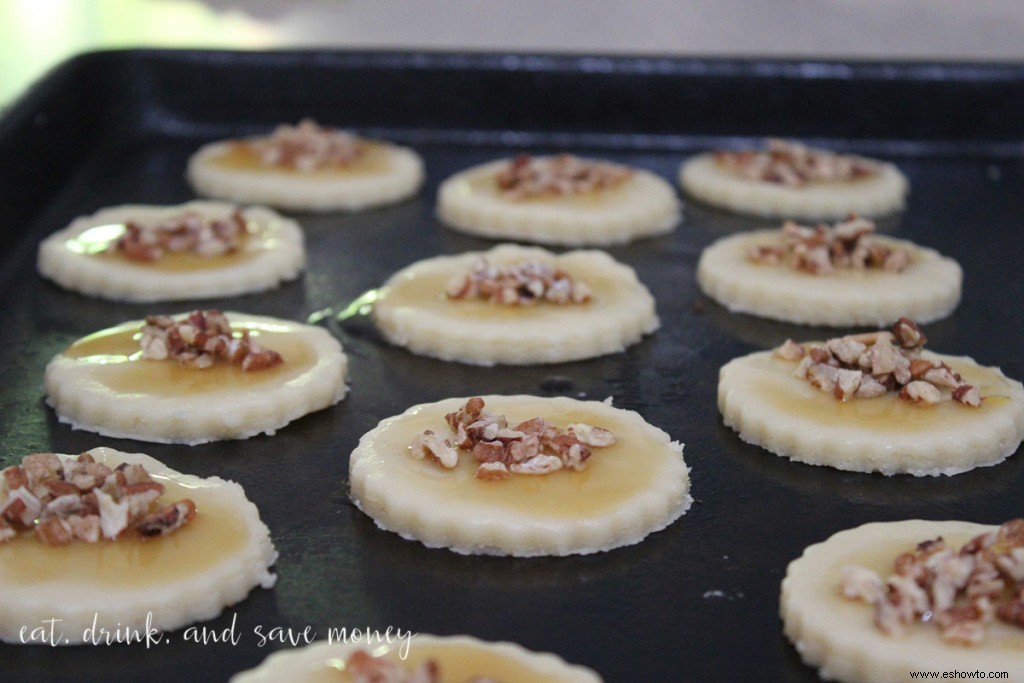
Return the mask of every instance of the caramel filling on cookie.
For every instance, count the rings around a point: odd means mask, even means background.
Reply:
[[[469,271],[455,276],[448,283],[446,293],[449,298],[455,300],[478,299],[504,305],[530,305],[547,302],[560,305],[585,303],[591,299],[591,291],[588,285],[564,270],[536,260],[526,260],[505,266],[491,264],[482,255]]]
[[[722,150],[714,152],[715,163],[722,169],[742,179],[764,182],[794,188],[820,183],[836,184],[856,182],[876,176],[879,171],[879,164],[875,161],[852,155],[844,155],[828,150],[812,148],[797,142],[768,138],[765,150],[726,151]]]
[[[284,362],[257,372],[247,372],[237,365],[221,363],[202,369],[189,368],[174,361],[158,361],[143,358],[138,346],[141,335],[138,324],[131,323],[95,333],[77,341],[64,351],[64,356],[94,366],[93,379],[116,392],[160,397],[207,393],[230,393],[234,391],[249,391],[283,384],[302,375],[313,367],[317,360],[315,350],[284,326],[241,321],[232,323],[232,328],[237,331],[248,330],[251,337],[267,348],[275,350],[284,358]]]
[[[485,648],[460,644],[422,643],[414,638],[405,661],[399,659],[399,648],[395,646],[384,646],[385,654],[379,655],[399,663],[405,669],[412,671],[430,661],[436,662],[438,669],[437,683],[467,683],[479,677],[488,682],[507,683],[526,681],[533,683],[558,683],[564,678],[556,674],[540,674],[532,667],[512,658]],[[312,671],[310,676],[305,680],[309,683],[350,683],[363,680],[347,672],[345,660],[338,659],[326,662]]]
[[[361,152],[358,157],[345,163],[339,163],[310,170],[302,170],[292,167],[265,163],[258,149],[247,142],[237,142],[229,144],[221,154],[209,158],[209,162],[219,168],[226,170],[285,173],[305,177],[358,177],[385,173],[391,171],[390,145],[380,142],[361,140],[360,144]]]
[[[886,636],[901,640],[914,632],[915,637],[928,637],[926,630],[940,637],[947,645],[963,647],[977,646],[983,643],[1020,649],[1024,633],[1024,518],[1007,522],[997,529],[973,537],[953,535],[908,542],[891,541],[875,544],[871,549],[847,558],[850,562],[831,568],[838,576],[838,592],[842,602],[873,606],[873,625]]]
[[[520,204],[543,203],[555,203],[572,208],[600,207],[614,204],[622,199],[620,192],[634,175],[633,169],[603,162],[590,162],[575,160],[581,163],[593,163],[613,167],[617,170],[600,181],[574,182],[570,179],[553,183],[547,180],[541,182],[531,181],[521,185],[502,178],[509,171],[481,171],[463,179],[457,185],[457,192],[464,195],[483,195]]]
[[[791,220],[785,222],[779,231],[777,240],[769,244],[760,244],[748,250],[747,259],[754,263],[770,265],[784,265],[796,271],[816,275],[831,275],[837,271],[850,270],[856,271],[879,270],[899,274],[912,263],[912,252],[906,248],[888,246],[874,237],[876,227],[873,221],[852,215],[847,220],[830,226],[823,223],[812,226],[801,225]]]
[[[602,277],[600,273],[586,273],[586,282],[589,296],[586,302],[568,306],[549,305],[537,306],[499,306],[487,299],[470,297],[454,300],[447,293],[452,280],[451,270],[429,270],[423,269],[406,275],[389,283],[383,294],[391,307],[414,309],[467,320],[485,320],[508,324],[527,325],[532,321],[552,321],[572,325],[573,315],[586,315],[592,311],[591,306],[598,302],[603,306],[615,306],[636,292],[632,287],[623,287],[621,279]]]
[[[619,187],[633,175],[632,169],[621,165],[608,162],[582,159],[568,154],[540,158],[522,154],[507,163],[493,178],[496,191],[504,198],[516,201],[532,199],[596,194]]]
[[[262,252],[273,249],[279,244],[276,239],[265,235],[250,224],[250,232],[241,237],[238,249],[214,255],[202,255],[193,251],[165,252],[158,258],[151,260],[142,260],[131,258],[121,251],[112,247],[126,234],[127,226],[123,223],[113,223],[90,228],[65,242],[66,248],[75,253],[115,262],[138,265],[149,270],[164,272],[191,272],[220,269],[251,261]]]
[[[0,582],[10,591],[21,585],[34,585],[50,581],[76,585],[114,587],[143,587],[178,581],[201,573],[248,544],[248,529],[242,517],[218,495],[219,484],[185,484],[171,477],[154,474],[153,479],[165,485],[165,493],[156,501],[161,505],[188,497],[196,504],[197,515],[190,523],[171,534],[152,539],[130,537],[119,540],[52,546],[41,543],[30,534],[23,534],[0,546]]]
[[[940,426],[944,429],[972,429],[978,411],[992,410],[1007,402],[1006,392],[1012,387],[1008,381],[990,369],[975,365],[955,368],[965,379],[978,389],[983,397],[980,407],[969,409],[954,401],[945,401],[931,405],[922,405],[915,402],[900,399],[896,393],[889,393],[870,399],[836,400],[805,380],[792,375],[798,363],[776,357],[763,356],[752,359],[751,368],[755,373],[750,379],[751,391],[762,397],[765,403],[791,415],[803,417],[815,423],[858,428],[887,433],[928,432]]]
[[[582,471],[587,467],[594,449],[603,449],[615,443],[614,434],[609,430],[585,423],[572,423],[565,429],[539,416],[513,426],[504,415],[487,410],[483,397],[472,397],[460,409],[444,416],[451,431],[446,435],[427,430],[415,438],[410,447],[412,456],[419,459],[428,459],[447,469],[457,468],[461,454],[466,454],[479,463],[475,476],[487,480],[504,480],[514,475],[536,476],[549,474],[564,469]]]
[[[410,445],[416,437],[445,423],[445,415],[438,411],[421,410],[415,414],[393,418],[385,424],[374,443],[376,455],[388,461],[388,468],[414,480],[417,487],[440,500],[454,498],[488,507],[500,507],[514,514],[526,511],[537,515],[558,518],[585,518],[623,503],[650,486],[663,461],[665,445],[628,424],[580,410],[548,410],[547,404],[539,401],[532,412],[529,405],[517,404],[511,409],[500,403],[489,406],[493,411],[504,414],[511,425],[531,419],[543,408],[545,419],[563,429],[574,423],[598,424],[614,433],[615,443],[601,449],[584,470],[561,469],[542,476],[516,476],[496,482],[477,478],[478,461],[471,457],[460,457],[454,469],[444,469],[428,459],[418,460],[410,456]]]

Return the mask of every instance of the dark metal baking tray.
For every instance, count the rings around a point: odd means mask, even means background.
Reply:
[[[57,68],[0,118],[0,349],[0,456],[4,465],[33,450],[76,452],[102,444],[149,453],[182,471],[237,479],[258,505],[280,552],[277,587],[258,591],[205,626],[220,632],[236,621],[237,645],[184,643],[179,630],[160,646],[0,646],[0,679],[34,681],[220,680],[258,663],[281,644],[260,645],[253,629],[394,628],[512,640],[593,667],[608,681],[817,680],[780,633],[778,587],[787,563],[808,544],[862,522],[912,517],[960,518],[993,523],[1021,514],[1024,457],[950,478],[882,477],[795,464],[743,443],[720,422],[715,403],[718,368],[730,358],[793,338],[820,338],[832,332],[730,314],[697,292],[693,271],[702,247],[724,234],[770,224],[687,201],[684,223],[673,234],[610,249],[615,258],[634,266],[656,297],[663,329],[623,354],[577,363],[509,369],[470,367],[421,358],[384,344],[364,318],[329,324],[351,356],[351,393],[342,404],[300,420],[272,437],[190,447],[105,439],[58,424],[40,396],[41,374],[48,359],[79,335],[151,312],[189,309],[187,300],[152,307],[106,302],[63,291],[34,273],[38,241],[82,213],[125,202],[176,203],[193,198],[182,174],[189,153],[212,139],[256,133],[304,117],[413,145],[425,158],[429,176],[421,195],[400,205],[356,214],[300,215],[311,252],[305,277],[270,293],[212,301],[209,305],[295,319],[345,304],[415,259],[484,248],[491,243],[446,230],[433,215],[437,182],[466,165],[521,151],[567,150],[642,166],[672,180],[682,159],[707,148],[756,142],[763,135],[790,137],[890,159],[907,172],[913,187],[906,212],[880,222],[881,230],[926,244],[958,259],[966,272],[963,301],[952,317],[925,327],[933,349],[972,356],[1017,378],[1024,376],[1024,277],[1024,68],[1018,65],[969,65],[727,61],[562,56],[300,52],[118,51],[83,55]],[[591,556],[526,560],[459,556],[382,533],[347,501],[347,456],[365,430],[414,403],[488,392],[613,398],[685,443],[697,503],[680,521],[635,546]]]

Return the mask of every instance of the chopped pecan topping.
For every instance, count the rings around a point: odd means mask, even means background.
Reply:
[[[877,269],[899,273],[910,264],[911,256],[907,249],[879,244],[874,237],[875,222],[852,215],[847,221],[837,223],[831,227],[825,224],[819,224],[812,227],[802,225],[790,220],[784,223],[780,232],[781,243],[777,244],[756,246],[749,250],[747,256],[753,262],[773,265],[782,264],[796,270],[814,275],[827,275],[839,270],[858,270]]]
[[[135,527],[141,535],[146,536],[166,535],[180,528],[192,520],[197,515],[194,503],[187,499],[179,502],[166,505],[145,515],[137,522]]]
[[[411,447],[412,455],[418,459],[422,459],[428,456],[433,457],[443,468],[453,468],[457,465],[458,455],[450,441],[436,434],[431,430],[427,430],[415,438]]]
[[[217,310],[193,311],[184,320],[176,320],[169,316],[146,316],[140,342],[143,358],[154,360],[174,359],[185,366],[201,369],[213,366],[218,359],[240,366],[243,371],[256,371],[273,367],[283,362],[283,357],[276,351],[264,348],[254,341],[247,330],[238,335],[234,334],[225,315]]]
[[[121,254],[129,259],[139,261],[155,261],[169,253],[191,253],[204,257],[218,256],[238,251],[242,246],[248,234],[247,224],[240,211],[236,210],[227,217],[219,218],[208,217],[192,210],[169,217],[155,223],[128,221],[123,234],[107,248],[108,252]]]
[[[925,405],[934,405],[948,398],[967,406],[978,407],[982,402],[980,392],[945,363],[937,363],[918,357],[926,340],[918,325],[906,318],[900,318],[891,330],[829,339],[823,344],[800,345],[789,339],[774,351],[774,355],[785,360],[799,362],[795,376],[805,379],[817,388],[833,394],[836,399],[845,401],[854,398],[874,398],[894,391],[901,399]]]
[[[539,158],[523,154],[514,158],[495,178],[498,189],[504,197],[515,200],[586,193],[614,187],[629,179],[634,174],[630,168],[607,162],[586,160],[567,154]]]
[[[1024,628],[1024,518],[1006,522],[996,530],[974,537],[957,552],[939,538],[920,543],[914,551],[902,553],[893,562],[894,573],[884,580],[874,571],[858,566],[843,567],[840,590],[844,597],[874,605],[874,624],[887,635],[901,636],[910,624],[918,622],[935,624],[947,642],[963,646],[977,645],[984,639],[987,626],[995,619]]]
[[[53,453],[40,453],[24,457],[22,463],[2,470],[4,486],[0,488],[0,543],[14,539],[19,532],[32,532],[38,540],[50,545],[63,545],[79,540],[94,544],[102,539],[116,540],[130,534],[143,537],[170,533],[190,522],[196,515],[196,507],[189,498],[157,508],[156,500],[164,493],[164,486],[152,478],[142,465],[125,463],[114,469],[96,461],[88,452],[64,462]]]
[[[801,143],[776,139],[767,139],[767,150],[725,151],[715,151],[715,159],[718,164],[742,178],[796,187],[801,187],[814,182],[837,182],[850,181],[870,176],[878,173],[879,166],[877,162],[857,156],[839,154],[828,150],[807,147]]]
[[[436,660],[429,659],[414,666],[408,666],[399,661],[374,656],[364,650],[357,650],[348,656],[343,669],[351,683],[440,683],[442,679],[440,666]],[[484,676],[474,676],[463,683],[499,683],[497,680]]]
[[[480,257],[469,272],[454,276],[449,282],[445,293],[452,299],[481,299],[504,305],[527,305],[545,302],[560,304],[579,304],[588,302],[592,296],[591,290],[583,281],[574,281],[569,272],[535,260],[530,260],[507,266],[494,266],[489,264],[485,257]]]
[[[615,443],[614,434],[609,430],[584,423],[572,423],[564,430],[542,418],[536,417],[509,428],[506,417],[486,410],[484,399],[473,396],[457,411],[447,414],[444,419],[455,436],[454,448],[451,440],[427,430],[415,437],[410,447],[411,454],[420,460],[430,456],[441,466],[449,469],[457,466],[460,451],[467,451],[478,465],[476,473],[477,478],[492,480],[505,479],[512,474],[536,475],[545,474],[565,468],[579,471],[585,468],[594,448],[608,447]]]
[[[236,143],[249,146],[259,157],[263,164],[303,172],[310,172],[326,168],[349,165],[358,160],[366,153],[366,143],[354,135],[338,130],[320,126],[311,119],[303,119],[297,126],[279,125],[270,136]]]

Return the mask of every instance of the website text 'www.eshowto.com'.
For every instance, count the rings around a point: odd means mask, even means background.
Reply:
[[[910,671],[909,674],[912,679],[933,680],[1009,680],[1009,672],[973,670],[975,671],[967,671],[953,670],[951,671]]]

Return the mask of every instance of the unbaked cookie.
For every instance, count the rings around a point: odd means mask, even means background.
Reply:
[[[302,231],[297,223],[263,207],[242,208],[223,202],[197,201],[175,206],[127,205],[107,208],[92,215],[76,218],[69,226],[48,237],[39,245],[38,272],[66,289],[110,299],[142,302],[223,297],[267,290],[298,276],[306,261]]]
[[[796,344],[790,341],[774,351],[759,352],[733,360],[720,369],[718,404],[726,425],[735,429],[743,440],[793,460],[845,470],[886,474],[953,475],[981,466],[995,465],[1016,452],[1024,436],[1024,387],[1017,381],[1006,378],[998,368],[981,366],[969,358],[942,355],[921,350],[925,338],[910,321],[902,319],[889,331],[831,339],[824,343]]]
[[[590,669],[577,665],[570,665],[554,654],[532,652],[516,644],[505,642],[487,642],[467,636],[437,636],[425,634],[371,634],[367,638],[380,637],[370,642],[319,642],[299,649],[273,654],[255,669],[237,674],[230,683],[274,683],[285,680],[294,683],[369,683],[379,681],[394,683],[472,683],[477,680],[498,683],[600,683],[602,679]]]
[[[1024,522],[1017,520],[1001,528],[959,521],[909,521],[872,523],[837,533],[825,541],[808,547],[800,558],[790,563],[782,584],[780,609],[785,633],[806,663],[819,669],[821,678],[849,683],[885,683],[914,680],[912,672],[981,670],[1007,672],[1009,680],[1024,679],[1024,627],[1000,619],[1000,613],[1012,616],[1011,596],[1016,593],[1018,620],[1024,609],[1019,592],[1024,571]],[[893,574],[898,557],[905,575]],[[961,556],[956,552],[967,543],[969,548]],[[956,608],[949,610],[950,600],[956,600]],[[984,596],[984,606],[976,596]]]
[[[747,214],[810,219],[841,219],[852,213],[870,216],[883,216],[903,209],[909,186],[906,177],[892,164],[858,156],[838,154],[827,150],[810,148],[798,143],[771,139],[764,150],[720,151],[698,155],[682,163],[679,174],[680,184],[687,193],[708,204]]]
[[[46,398],[62,423],[109,436],[158,442],[195,444],[224,439],[243,439],[261,433],[269,434],[308,413],[333,405],[345,397],[347,359],[336,339],[323,329],[279,319],[232,312],[198,311],[188,315],[152,316],[144,321],[133,321],[83,337],[52,359],[43,376]]]
[[[432,547],[446,547],[458,553],[525,556],[586,554],[637,543],[650,533],[667,527],[690,507],[688,469],[682,457],[683,446],[633,412],[616,408],[606,403],[526,396],[486,396],[421,404],[385,421],[362,437],[350,460],[351,499],[382,528]]]
[[[653,298],[632,269],[600,251],[571,251],[558,256],[541,248],[501,245],[488,251],[436,257],[414,263],[391,277],[377,295],[372,314],[374,322],[388,341],[418,354],[471,364],[522,364],[566,362],[619,352],[659,327]]]
[[[187,176],[195,191],[205,196],[303,211],[360,210],[398,202],[415,194],[422,184],[424,175],[422,159],[414,150],[385,142],[360,138],[343,131],[322,127],[307,119],[295,126],[281,125],[271,135],[211,143],[200,148],[188,161]]]
[[[803,226],[788,220],[781,229],[746,232],[722,238],[705,249],[698,263],[697,280],[702,291],[732,311],[803,324],[838,326],[883,325],[903,315],[925,323],[947,316],[959,304],[963,271],[956,261],[912,242],[876,235],[874,223],[868,219],[852,218],[834,225]]]
[[[241,601],[255,586],[272,587],[277,577],[268,570],[277,558],[268,530],[239,484],[214,477],[204,479],[176,472],[148,456],[98,447],[80,456],[40,454],[27,457],[22,466],[8,468],[0,482],[0,505],[4,519],[0,527],[0,640],[16,643],[41,641],[30,637],[34,629],[43,629],[47,645],[64,645],[104,642],[102,634],[130,629],[134,634],[176,629],[190,623],[215,618],[223,608]]]
[[[668,233],[680,222],[680,204],[671,185],[651,172],[602,161],[583,159],[563,154],[549,157],[522,156],[482,164],[457,173],[444,181],[438,190],[438,214],[447,225],[456,230],[493,239],[521,240],[534,243],[579,246],[598,246],[625,243],[638,238]]]

